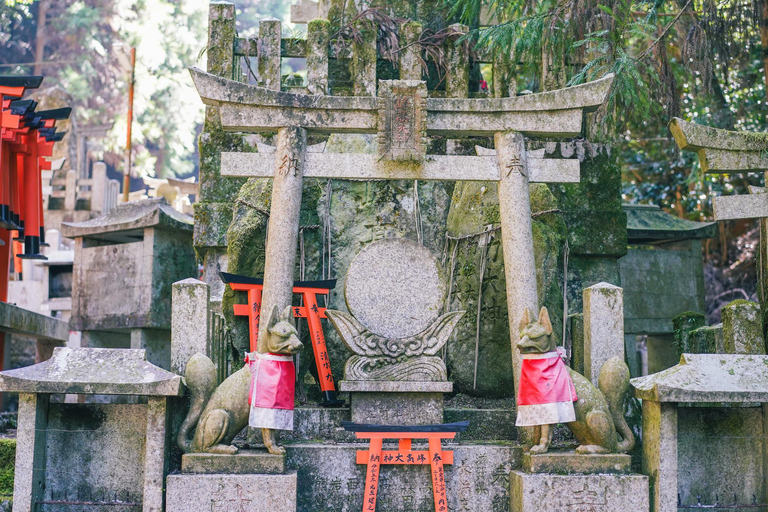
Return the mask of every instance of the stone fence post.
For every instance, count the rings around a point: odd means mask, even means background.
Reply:
[[[75,210],[77,195],[77,174],[75,170],[70,170],[66,172],[65,187],[64,210],[71,211]]]
[[[210,288],[208,284],[193,278],[189,278],[172,284],[171,354],[171,371],[180,375],[184,375],[187,362],[197,351],[208,356],[209,315]]]
[[[107,184],[107,168],[105,162],[97,162],[93,164],[91,191],[91,211],[104,212],[105,210],[105,195]]]
[[[600,371],[604,363],[616,355],[624,362],[624,337],[623,288],[603,282],[584,289],[583,296],[584,352],[584,376],[597,386]]]

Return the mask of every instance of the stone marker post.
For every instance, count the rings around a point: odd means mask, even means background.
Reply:
[[[625,360],[624,340],[623,289],[608,283],[599,283],[585,289],[583,293],[584,327],[584,376],[591,380],[596,387],[601,368],[608,359],[617,356],[623,361]]]
[[[763,335],[763,317],[759,303],[744,301],[735,301],[722,307],[721,312],[723,324],[723,337],[725,352],[731,354],[751,354],[766,355],[765,341]]]
[[[207,352],[207,345],[209,330],[209,313],[210,285],[193,278],[183,280],[172,284],[171,352],[171,371],[183,376],[186,369],[186,364],[195,353],[199,353],[210,356]]]

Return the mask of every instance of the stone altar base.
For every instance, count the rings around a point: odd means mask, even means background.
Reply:
[[[529,473],[578,474],[629,474],[631,465],[631,456],[624,454],[610,454],[578,455],[572,450],[566,451],[553,451],[543,454],[535,454],[525,453],[523,457],[523,470]]]
[[[284,474],[240,474],[236,475],[218,474],[177,474],[168,476],[166,482],[166,512],[198,512],[202,511],[221,512],[236,510],[240,512],[296,512],[297,475],[295,471]]]
[[[541,473],[532,474],[519,471],[511,471],[509,480],[510,490],[510,512],[551,512],[600,510],[600,512],[649,512],[649,484],[647,476],[634,474],[618,475],[560,475]]]
[[[351,420],[356,423],[391,425],[422,425],[443,423],[444,413],[444,393],[452,392],[452,382],[388,381],[354,381],[346,380],[340,382],[339,389],[350,393]]]
[[[234,455],[199,453],[190,453],[182,456],[181,473],[206,474],[285,474],[285,456],[271,454],[265,451],[241,450],[238,454]]]

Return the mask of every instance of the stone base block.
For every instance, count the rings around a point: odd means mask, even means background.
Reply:
[[[543,454],[535,454],[525,453],[523,459],[523,470],[529,473],[580,474],[625,474],[630,472],[631,456],[622,454],[578,455],[573,450],[567,451],[553,451]]]
[[[351,421],[358,423],[393,425],[423,425],[444,423],[444,399],[443,394],[452,390],[452,382],[383,381],[340,381],[340,390],[350,392]]]
[[[181,473],[204,474],[285,474],[285,455],[272,455],[266,451],[242,450],[238,454],[233,455],[202,453],[190,453],[182,456]]]
[[[281,475],[266,475],[262,474],[240,475],[206,474],[182,474],[168,475],[166,483],[166,512],[198,512],[204,510],[218,511],[233,510],[244,512],[295,512],[297,508],[297,472]]]
[[[510,474],[510,512],[553,512],[598,510],[602,512],[649,512],[649,482],[647,476],[634,474],[620,475],[575,475],[531,474],[513,470]]]

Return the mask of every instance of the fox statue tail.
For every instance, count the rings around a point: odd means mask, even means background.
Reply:
[[[185,454],[193,447],[189,434],[197,424],[208,401],[216,388],[216,368],[210,358],[200,353],[197,353],[191,357],[186,366],[185,379],[188,392],[191,399],[189,411],[181,425],[176,440],[178,445]]]
[[[624,361],[618,357],[614,357],[603,363],[598,380],[598,387],[605,397],[608,404],[615,427],[621,438],[617,443],[617,453],[625,453],[631,450],[635,444],[635,438],[633,433],[626,421],[623,412],[625,402],[629,388],[630,373],[628,367]]]

